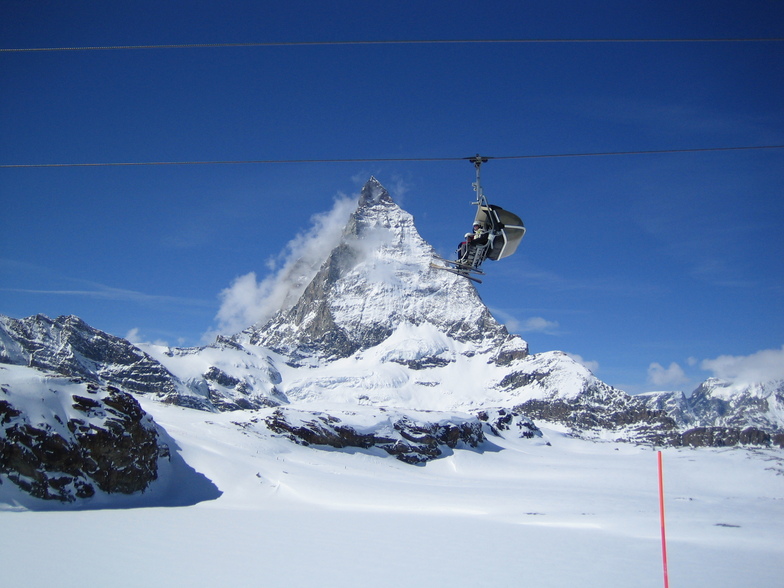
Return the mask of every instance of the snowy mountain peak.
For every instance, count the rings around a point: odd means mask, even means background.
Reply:
[[[359,208],[375,205],[383,202],[385,204],[395,204],[388,192],[374,176],[372,175],[361,191],[359,202]]]
[[[339,244],[332,250],[316,275],[292,308],[280,312],[264,325],[253,327],[242,334],[241,338],[253,344],[261,345],[295,358],[314,357],[333,360],[379,345],[401,327],[431,325],[438,331],[457,341],[470,342],[484,349],[495,348],[511,337],[503,326],[494,319],[471,283],[463,278],[430,267],[435,251],[418,233],[412,216],[397,205],[377,179],[371,178],[362,189],[357,208],[348,221]]]

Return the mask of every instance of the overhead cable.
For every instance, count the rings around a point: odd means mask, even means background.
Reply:
[[[159,166],[226,165],[251,164],[304,164],[327,163],[421,162],[463,161],[474,158],[473,157],[420,157],[374,158],[365,157],[349,158],[295,159],[209,160],[174,161],[109,162],[41,163],[19,164],[0,164],[0,169],[23,168],[114,167]],[[784,145],[764,145],[759,146],[724,147],[652,150],[537,154],[498,156],[487,156],[487,159],[510,160],[615,156],[715,152],[762,150],[784,149]]]
[[[367,45],[420,45],[425,44],[436,45],[471,44],[615,44],[672,43],[763,43],[784,41],[784,37],[769,37],[765,38],[644,38],[640,39],[626,38],[609,38],[599,39],[583,38],[561,39],[432,39],[378,40],[318,41],[249,42],[245,43],[197,43],[163,44],[55,47],[0,48],[0,53],[95,51],[157,49],[253,48],[270,47],[348,46]]]

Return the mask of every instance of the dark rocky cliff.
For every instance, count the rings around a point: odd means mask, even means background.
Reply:
[[[98,492],[128,494],[144,491],[158,476],[158,459],[168,456],[169,448],[160,442],[155,424],[131,395],[111,386],[104,387],[93,383],[56,377],[41,378],[31,369],[27,380],[15,378],[13,383],[0,386],[0,471],[6,479],[35,498],[65,502],[90,498]],[[6,373],[9,369],[0,366],[0,380],[7,381]]]

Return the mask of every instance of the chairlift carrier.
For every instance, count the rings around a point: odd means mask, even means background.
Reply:
[[[482,283],[473,274],[484,274],[479,268],[483,261],[488,258],[496,261],[512,255],[516,250],[526,231],[522,220],[516,215],[496,205],[489,204],[482,190],[480,172],[482,163],[486,162],[489,158],[478,155],[468,159],[474,163],[476,170],[476,182],[472,184],[478,198],[473,204],[478,206],[474,222],[479,224],[487,235],[487,242],[469,247],[464,257],[455,261],[438,258],[442,261],[447,263],[448,267],[432,264],[433,267],[455,273],[476,282]]]
[[[488,158],[478,155],[470,160],[474,162],[476,170],[476,182],[472,184],[477,196],[477,201],[472,203],[478,207],[474,222],[480,224],[485,230],[489,232],[488,245],[482,258],[475,266],[476,267],[486,258],[493,260],[500,260],[513,254],[516,250],[526,231],[523,222],[520,217],[496,205],[490,205],[485,196],[481,184],[480,172],[482,163],[486,162]]]

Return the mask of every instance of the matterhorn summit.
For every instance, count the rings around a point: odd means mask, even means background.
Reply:
[[[380,345],[398,333],[397,339],[433,338],[428,333],[438,332],[439,336],[464,344],[471,344],[473,353],[514,348],[515,353],[524,355],[527,346],[519,337],[510,335],[491,315],[471,283],[465,279],[430,267],[436,251],[418,234],[412,215],[400,209],[377,179],[371,178],[362,189],[357,208],[348,221],[338,245],[329,253],[320,269],[293,307],[280,312],[264,324],[255,325],[242,333],[237,340],[269,348],[296,361],[311,359],[337,360]],[[443,351],[442,346],[436,345],[436,356]]]

